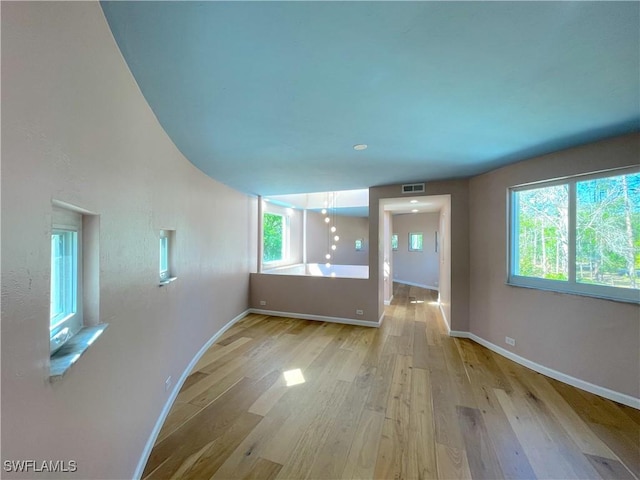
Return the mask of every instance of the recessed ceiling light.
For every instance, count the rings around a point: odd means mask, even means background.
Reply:
[[[414,204],[418,203],[418,200],[413,199],[415,200],[410,200],[410,203]]]
[[[414,209],[413,208],[412,213],[416,213],[420,211],[418,209]]]
[[[354,150],[359,151],[360,151],[364,150],[368,148],[368,145],[364,144],[357,144],[353,146]]]

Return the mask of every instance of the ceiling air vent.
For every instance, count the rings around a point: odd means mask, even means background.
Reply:
[[[426,184],[423,183],[419,184],[408,184],[402,185],[402,192],[403,194],[414,193],[423,193],[425,190],[425,185]]]

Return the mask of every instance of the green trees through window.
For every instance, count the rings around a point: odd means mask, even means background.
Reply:
[[[284,259],[284,237],[285,229],[284,216],[278,214],[268,213],[264,213],[263,218],[263,262],[269,262],[278,261]]]
[[[580,177],[536,188],[525,187],[512,191],[512,275],[618,288],[637,289],[640,285],[640,173],[633,172],[621,175]]]
[[[409,233],[409,251],[422,251],[423,249],[423,234],[421,233]]]
[[[559,185],[517,192],[515,196],[517,208],[518,238],[518,261],[516,267],[516,275],[562,280],[568,280],[568,210],[569,206],[568,193],[568,185]]]
[[[640,284],[639,280],[640,268],[640,174],[633,174],[576,182],[576,277],[578,282],[600,284],[628,288],[638,288]]]

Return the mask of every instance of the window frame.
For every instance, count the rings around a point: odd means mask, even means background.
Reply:
[[[623,167],[614,169],[569,176],[557,179],[533,182],[514,186],[507,189],[507,261],[506,284],[511,286],[529,288],[591,297],[631,303],[640,303],[640,289],[634,289],[584,283],[578,282],[576,277],[577,201],[577,184],[581,182],[640,173],[640,167]],[[518,258],[518,235],[516,231],[519,222],[517,216],[519,206],[515,195],[519,192],[554,186],[568,185],[568,259],[567,280],[559,280],[525,276],[515,274]]]
[[[408,235],[408,251],[411,252],[420,252],[424,251],[424,236],[423,232],[410,232]],[[419,236],[421,239],[420,244],[421,244],[420,248],[413,248],[412,244],[412,240],[414,236]]]
[[[59,233],[75,233],[74,243],[72,247],[74,251],[72,268],[75,273],[75,277],[72,281],[74,307],[75,311],[66,313],[52,323],[51,311],[52,297],[54,292],[53,283],[54,278],[52,265],[50,265],[50,276],[49,289],[50,305],[49,328],[50,349],[51,355],[63,346],[65,342],[82,329],[84,325],[83,314],[83,248],[82,215],[76,212],[55,207],[53,211],[53,218],[50,238]],[[53,261],[53,251],[50,250],[50,261]]]

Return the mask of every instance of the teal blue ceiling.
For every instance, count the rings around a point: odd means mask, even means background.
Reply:
[[[367,188],[376,185],[464,177],[540,154],[640,129],[640,4],[636,2],[102,2],[102,8],[123,55],[158,120],[183,154],[206,174],[241,191],[261,195]],[[368,150],[354,151],[353,144],[368,144]]]

